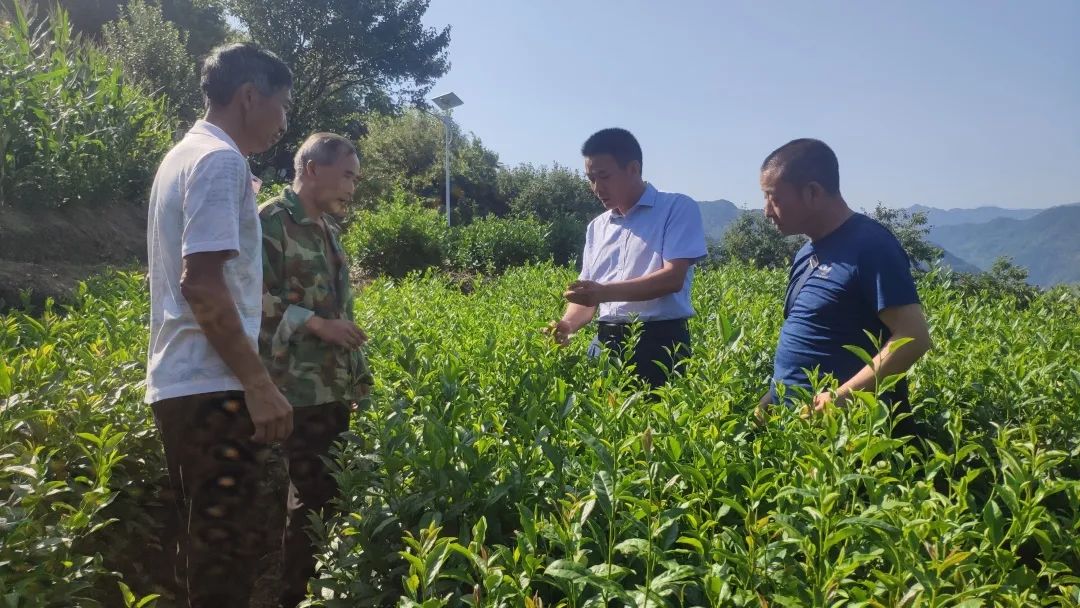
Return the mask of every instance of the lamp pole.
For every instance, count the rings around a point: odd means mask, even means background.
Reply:
[[[451,115],[451,110],[456,107],[461,106],[464,102],[455,94],[451,92],[431,99],[443,112],[441,116],[444,128],[444,158],[445,192],[447,225],[450,226],[451,220],[451,192],[450,159]]]
[[[448,109],[443,115],[442,119],[444,128],[444,162],[445,184],[445,200],[447,224],[449,228],[451,221],[451,185],[450,162],[450,112]]]

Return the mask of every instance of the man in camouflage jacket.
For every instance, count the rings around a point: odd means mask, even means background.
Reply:
[[[284,445],[294,492],[289,507],[290,514],[285,546],[282,606],[293,607],[305,597],[307,582],[314,572],[313,548],[303,528],[308,520],[306,510],[327,510],[338,488],[321,461],[338,435],[348,429],[350,410],[356,401],[366,399],[373,381],[361,347],[368,337],[354,323],[348,265],[339,238],[340,229],[333,216],[342,217],[353,195],[359,174],[359,160],[353,145],[347,139],[326,132],[311,135],[296,154],[294,184],[258,209],[262,225],[264,290],[263,315],[259,341],[260,353],[272,379],[294,408],[294,431]]]

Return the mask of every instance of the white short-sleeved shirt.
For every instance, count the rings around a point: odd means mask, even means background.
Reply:
[[[224,265],[225,280],[238,309],[246,336],[256,350],[261,318],[262,286],[261,227],[257,213],[256,195],[260,182],[251,173],[247,161],[231,138],[217,126],[200,119],[163,160],[154,179],[150,197],[147,240],[151,305],[149,354],[145,402],[151,403],[171,398],[211,392],[242,389],[239,382],[207,340],[180,289],[183,256],[201,252],[232,251],[234,256]]]
[[[610,210],[592,220],[587,229],[580,279],[603,283],[639,278],[661,269],[665,261],[688,258],[692,264],[680,291],[651,300],[639,302],[606,302],[599,305],[599,321],[624,322],[636,317],[645,322],[689,318],[695,314],[690,302],[690,289],[693,277],[693,264],[706,257],[707,251],[700,209],[696,201],[682,194],[661,192],[648,183],[642,197],[626,215]]]

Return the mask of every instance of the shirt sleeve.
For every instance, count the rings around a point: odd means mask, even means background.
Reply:
[[[241,206],[245,198],[246,188],[250,173],[245,160],[232,150],[221,150],[209,153],[197,161],[186,181],[183,206],[182,256],[205,252],[230,251],[235,255],[240,249],[239,227]]]
[[[593,246],[593,222],[590,222],[586,228],[585,243],[582,256],[582,267],[579,276],[579,280],[586,281],[593,280],[593,256],[592,252]]]
[[[893,307],[919,303],[919,299],[911,270],[910,260],[900,243],[889,233],[887,238],[883,238],[876,242],[870,243],[859,258],[858,277],[859,288],[866,301],[874,305],[877,312]]]
[[[681,259],[689,259],[692,264],[704,259],[707,255],[707,248],[699,204],[687,197],[681,196],[675,199],[665,227],[661,257],[666,261]]]

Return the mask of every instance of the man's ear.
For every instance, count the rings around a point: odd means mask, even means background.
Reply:
[[[240,86],[234,94],[234,101],[239,101],[242,108],[246,111],[250,111],[256,102],[256,98],[257,90],[253,82],[246,82]]]
[[[639,161],[635,160],[631,160],[627,166],[628,171],[633,175],[640,178],[642,175],[642,165]]]
[[[822,202],[826,198],[827,194],[823,187],[818,182],[812,181],[804,185],[803,192],[804,200],[811,205],[816,205]]]

